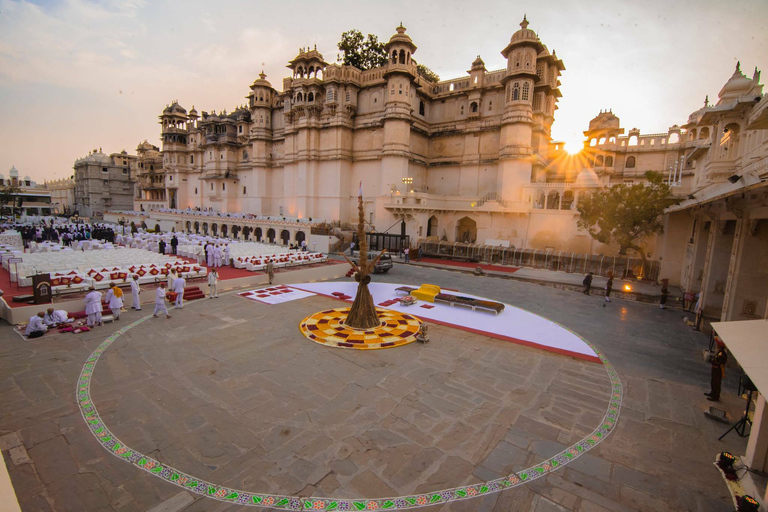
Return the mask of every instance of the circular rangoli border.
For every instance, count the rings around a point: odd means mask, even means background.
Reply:
[[[370,329],[358,329],[347,326],[342,322],[351,308],[339,308],[321,311],[308,316],[300,322],[299,329],[307,338],[321,345],[330,347],[357,350],[373,350],[399,347],[415,342],[422,321],[416,317],[402,312],[381,308],[376,308],[377,315],[381,321],[381,325]]]
[[[604,366],[610,380],[612,392],[607,411],[600,425],[591,433],[570,447],[536,465],[501,478],[470,485],[421,494],[379,499],[365,499],[304,497],[255,493],[220,486],[195,477],[166,465],[125,445],[104,425],[90,396],[91,378],[98,360],[109,346],[124,333],[148,320],[149,315],[116,331],[97,347],[86,360],[78,380],[76,397],[82,416],[94,437],[111,454],[128,462],[138,468],[189,491],[210,498],[229,503],[258,507],[268,507],[278,510],[315,510],[334,511],[393,510],[414,509],[432,505],[464,500],[517,487],[542,477],[556,470],[590,450],[607,437],[616,425],[622,401],[623,389],[619,376],[605,356],[591,343],[566,327],[552,322],[577,336],[594,351]]]

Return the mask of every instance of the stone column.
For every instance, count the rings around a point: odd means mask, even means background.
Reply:
[[[735,222],[728,222],[732,219],[720,219],[713,222],[708,242],[707,255],[704,266],[704,277],[702,285],[703,296],[702,301],[702,308],[706,315],[720,318],[727,281],[733,243]]]

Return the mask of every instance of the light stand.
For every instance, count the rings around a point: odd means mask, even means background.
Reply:
[[[756,389],[750,378],[743,374],[740,383],[740,388],[743,388],[747,393],[746,405],[745,412],[742,418],[717,439],[722,440],[727,434],[734,430],[741,438],[750,435],[746,432],[747,424],[749,424],[751,433],[752,420],[749,418],[753,394],[756,390]]]

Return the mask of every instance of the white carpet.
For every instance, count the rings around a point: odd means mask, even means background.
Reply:
[[[283,303],[308,297],[316,295],[309,292],[285,286],[275,286],[273,287],[259,289],[238,293],[239,296],[267,304],[276,304]]]
[[[505,310],[497,315],[490,312],[474,311],[466,307],[419,301],[413,306],[401,306],[398,302],[388,306],[380,306],[381,303],[400,296],[395,289],[401,286],[410,286],[418,289],[419,284],[407,284],[370,283],[369,288],[377,306],[400,311],[419,317],[425,320],[445,324],[497,338],[589,360],[599,361],[597,355],[580,337],[563,327],[545,318],[505,303]],[[351,303],[356,293],[357,283],[351,282],[326,282],[322,283],[303,283],[290,285],[294,288],[323,295],[330,296],[336,291],[352,297],[344,301]],[[489,300],[485,298],[469,294],[452,291],[445,289],[445,293]],[[423,308],[423,304],[433,308]]]

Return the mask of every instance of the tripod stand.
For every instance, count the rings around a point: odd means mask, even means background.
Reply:
[[[746,437],[748,434],[745,433],[747,424],[749,424],[751,432],[752,421],[749,417],[749,414],[752,400],[753,390],[751,389],[747,389],[747,400],[745,412],[742,418],[717,439],[722,440],[725,436],[733,430],[741,437]]]

